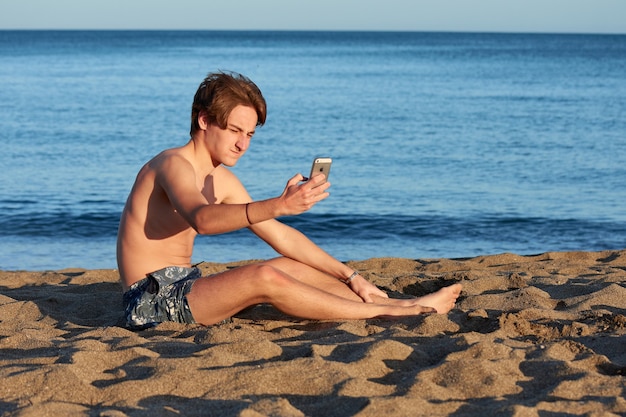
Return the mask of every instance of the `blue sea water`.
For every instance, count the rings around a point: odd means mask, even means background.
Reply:
[[[313,156],[333,156],[331,197],[301,216],[281,219],[308,234],[317,243],[341,260],[389,256],[413,258],[465,257],[506,252],[529,254],[550,251],[621,249],[626,246],[626,36],[508,34],[338,32],[30,31],[0,31],[0,269],[115,268],[116,223],[139,167],[161,150],[188,141],[190,104],[198,84],[207,73],[218,69],[239,71],[257,82],[269,103],[267,124],[259,129],[247,154],[234,169],[256,200],[279,196],[289,178],[299,172],[307,174]],[[273,257],[272,250],[246,230],[223,235],[198,237],[193,261],[227,261]]]

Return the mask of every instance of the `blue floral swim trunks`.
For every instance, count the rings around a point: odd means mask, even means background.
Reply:
[[[191,290],[193,283],[202,276],[201,271],[196,266],[191,268],[170,266],[149,274],[143,279],[133,284],[123,295],[123,299],[125,311],[125,318],[128,326],[133,329],[143,329],[151,327],[163,322],[170,321],[184,323],[196,323],[189,307],[186,296]]]

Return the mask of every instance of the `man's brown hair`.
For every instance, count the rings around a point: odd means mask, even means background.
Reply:
[[[257,126],[264,125],[266,118],[266,102],[259,88],[248,78],[238,73],[222,71],[208,74],[199,86],[194,98],[191,115],[191,127],[190,134],[192,135],[199,129],[198,118],[201,111],[207,112],[208,123],[218,125],[222,130],[226,128],[228,118],[232,110],[238,105],[252,107],[257,112]]]

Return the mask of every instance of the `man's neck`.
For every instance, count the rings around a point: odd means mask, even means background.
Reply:
[[[212,158],[210,153],[204,144],[202,139],[195,136],[190,139],[189,145],[193,160],[193,164],[197,171],[204,176],[208,175],[216,169],[220,164]]]

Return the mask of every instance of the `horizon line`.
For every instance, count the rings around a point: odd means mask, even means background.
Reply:
[[[475,30],[461,29],[457,30],[443,29],[434,30],[430,29],[418,30],[420,29],[284,29],[226,29],[222,28],[216,29],[174,28],[0,28],[0,32],[6,32],[10,31],[21,32],[51,32],[55,31],[60,32],[131,32],[240,32],[295,32],[310,33],[314,32],[343,33],[445,33],[468,34],[513,34],[544,35],[582,35],[621,36],[626,35],[626,32],[590,32],[583,31],[579,32],[573,31],[530,31],[513,30],[509,31],[497,30]]]

